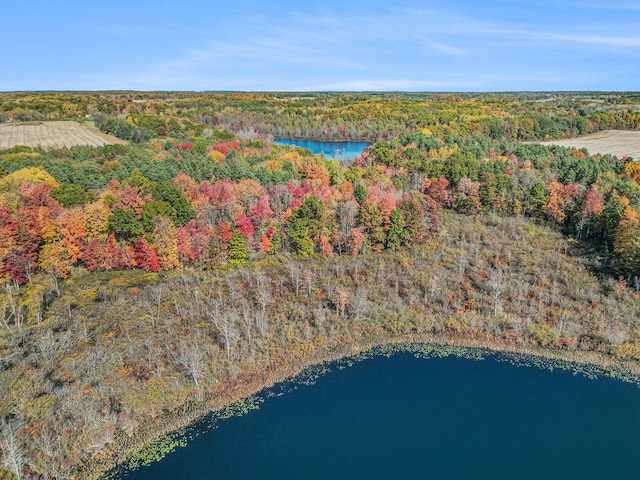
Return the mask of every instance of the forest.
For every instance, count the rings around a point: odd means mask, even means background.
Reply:
[[[0,94],[0,120],[9,123],[73,120],[127,141],[126,145],[48,149],[19,145],[0,152],[0,412],[3,467],[0,478],[96,478],[153,440],[207,411],[217,409],[318,362],[373,345],[409,340],[473,345],[560,357],[636,373],[640,372],[640,165],[631,158],[535,143],[613,129],[640,130],[640,93],[552,92],[478,94],[394,93],[25,92]],[[367,140],[373,144],[352,161],[340,162],[306,150],[270,143],[279,136],[304,139]]]

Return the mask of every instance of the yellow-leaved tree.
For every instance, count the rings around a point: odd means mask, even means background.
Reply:
[[[20,192],[22,185],[26,183],[36,184],[45,183],[49,184],[54,188],[60,186],[53,176],[40,167],[28,167],[16,171],[0,179],[0,204],[4,204],[13,210],[17,208],[19,204]]]
[[[172,221],[163,216],[157,216],[154,220],[154,226],[152,234],[154,242],[153,243],[157,253],[160,266],[163,270],[169,270],[179,268],[180,264],[178,253],[178,240],[177,229]]]
[[[614,241],[614,251],[620,261],[622,262],[624,270],[635,276],[640,275],[640,215],[632,206],[627,206],[616,230]]]

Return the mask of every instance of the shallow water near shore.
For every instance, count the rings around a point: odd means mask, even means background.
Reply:
[[[294,145],[308,149],[314,154],[324,153],[325,157],[329,159],[344,160],[354,159],[364,151],[371,143],[361,142],[341,141],[343,142],[332,141],[298,140],[287,138],[275,138],[274,143],[282,145]]]
[[[282,384],[262,392],[253,403],[260,409],[246,409],[245,415],[213,420],[214,414],[187,429],[188,442],[158,462],[136,470],[119,473],[116,478],[141,479],[350,479],[357,478],[380,479],[396,478],[567,479],[635,478],[640,467],[636,435],[640,428],[640,390],[636,384],[605,377],[595,379],[567,370],[521,366],[527,362],[499,354],[482,354],[482,361],[456,356],[422,358],[413,351],[401,351],[356,362],[349,359],[313,369],[295,381]]]

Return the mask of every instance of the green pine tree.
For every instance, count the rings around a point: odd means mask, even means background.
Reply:
[[[405,222],[403,214],[401,210],[397,208],[394,208],[391,213],[390,218],[390,225],[386,235],[385,248],[388,250],[394,250],[403,245],[406,244],[407,234],[405,230]]]
[[[228,247],[229,263],[232,265],[239,265],[243,264],[248,261],[249,255],[250,250],[247,242],[244,236],[237,232],[234,232],[229,242]]]

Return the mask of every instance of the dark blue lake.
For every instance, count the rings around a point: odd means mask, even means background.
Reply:
[[[242,416],[218,420],[214,429],[206,431],[159,462],[121,476],[128,479],[324,479],[636,479],[640,470],[640,390],[636,385],[609,378],[590,379],[570,371],[514,366],[499,356],[489,355],[480,361],[451,356],[444,358],[415,358],[412,353],[402,352],[387,356],[376,356],[343,369],[333,366],[331,372],[319,377],[314,385],[289,385],[284,394],[277,388],[270,390],[277,395],[265,398],[259,409]]]
[[[308,149],[314,154],[324,153],[326,158],[334,158],[337,160],[346,160],[353,159],[359,155],[371,144],[366,142],[334,142],[326,141],[304,140],[297,140],[285,138],[275,138],[274,143],[282,145],[294,145]]]

